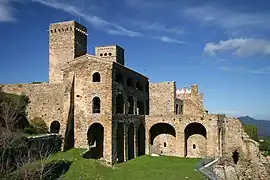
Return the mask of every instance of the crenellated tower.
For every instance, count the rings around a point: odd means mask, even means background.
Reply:
[[[78,23],[74,21],[64,21],[66,22],[61,22],[50,24],[49,29],[49,83],[63,83],[63,73],[61,70],[67,63],[75,58],[87,54],[87,28]]]

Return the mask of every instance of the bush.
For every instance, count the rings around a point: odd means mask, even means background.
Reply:
[[[71,164],[71,162],[63,160],[58,160],[60,161],[43,162],[41,161],[33,164],[29,164],[28,166],[23,167],[17,171],[11,174],[5,178],[3,179],[9,180],[7,179],[22,180],[26,180],[24,179],[31,180],[38,180],[36,179],[43,180],[53,180],[57,179],[68,170]]]
[[[266,138],[263,138],[264,141],[262,142],[260,142],[260,147],[259,147],[261,151],[264,151],[262,152],[266,155],[270,155],[270,140]]]
[[[41,134],[48,133],[48,128],[44,120],[40,117],[36,117],[34,118],[30,121],[30,125],[26,128],[24,132],[31,134]]]
[[[248,134],[250,138],[256,141],[258,141],[259,137],[258,139],[258,131],[256,126],[254,125],[247,124],[243,124],[244,129],[247,134]]]

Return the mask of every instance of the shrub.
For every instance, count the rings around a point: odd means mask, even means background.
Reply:
[[[29,126],[26,130],[26,131],[30,131],[31,134],[39,134],[48,133],[48,128],[44,120],[40,117],[36,117],[34,118],[30,121],[30,125]]]
[[[254,125],[247,124],[243,124],[244,129],[247,134],[248,134],[250,138],[256,141],[258,141],[259,137],[258,139],[258,131],[256,126]]]

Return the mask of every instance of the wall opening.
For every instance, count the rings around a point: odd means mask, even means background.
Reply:
[[[179,105],[177,104],[176,103],[176,107],[175,112],[177,116],[178,113]]]
[[[193,145],[193,149],[196,149],[196,145],[194,143]]]
[[[53,121],[50,126],[50,133],[59,133],[60,127],[60,123],[57,121]]]
[[[167,145],[165,141],[164,143],[164,147],[168,146]]]
[[[128,78],[127,81],[127,86],[130,87],[134,87],[134,83],[132,78]]]
[[[145,114],[144,109],[144,103],[141,101],[137,101],[137,114],[140,115],[144,115]]]
[[[95,113],[100,113],[100,98],[98,97],[94,97],[92,101],[92,112]]]
[[[145,154],[145,128],[143,124],[140,124],[138,128],[137,136],[138,146],[138,156],[141,156]]]
[[[143,87],[141,83],[138,81],[136,83],[136,89],[142,91],[143,91]]]
[[[117,163],[125,162],[124,161],[124,123],[118,122],[117,127]]]
[[[116,97],[116,114],[123,114],[124,112],[124,99],[122,94],[118,94]]]
[[[232,157],[235,165],[236,164],[237,164],[239,160],[239,153],[236,149],[233,153]]]
[[[117,73],[115,77],[116,78],[115,81],[121,84],[124,84],[124,78],[122,74],[121,73]]]
[[[128,129],[128,155],[127,159],[129,160],[134,158],[134,124],[132,123],[130,123]]]
[[[187,143],[189,138],[193,135],[196,134],[202,135],[206,140],[207,138],[207,134],[206,129],[202,124],[198,123],[192,123],[188,125],[187,125],[184,131],[185,135],[185,152],[184,150],[185,154],[183,155],[187,156],[189,152],[188,151],[188,143]],[[196,146],[195,144],[195,148],[197,148]],[[200,148],[204,148],[206,147],[202,147]],[[198,144],[197,145],[198,147]]]
[[[128,101],[129,105],[128,114],[134,114],[134,101],[132,96],[129,96]]]
[[[174,128],[174,127],[167,123],[160,123],[153,125],[150,129],[150,136],[149,141],[150,139],[150,144],[153,145],[154,141],[154,140],[158,135],[163,134],[168,134],[173,136],[176,137],[176,132]]]
[[[103,157],[103,151],[104,133],[104,127],[99,123],[93,123],[89,128],[87,133],[88,143],[89,147],[90,145],[89,156],[91,158],[98,159],[102,157]]]
[[[100,78],[101,80],[100,75],[97,71],[96,74],[95,72],[92,76],[92,81],[95,82],[100,82]]]

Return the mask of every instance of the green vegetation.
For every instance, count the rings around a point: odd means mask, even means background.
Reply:
[[[256,141],[258,141],[259,137],[258,139],[258,131],[256,126],[254,125],[247,124],[243,124],[244,129],[247,134],[248,134],[250,138]]]
[[[44,120],[40,117],[37,117],[33,118],[31,121],[30,119],[30,123],[29,126],[23,131],[29,134],[41,134],[48,133],[48,128]]]
[[[263,153],[265,155],[270,155],[270,137],[264,137],[262,138],[263,142],[260,142],[260,149]]]
[[[60,152],[53,155],[46,161],[66,160],[65,161],[73,162],[72,163],[68,171],[63,175],[61,179],[65,180],[78,179],[85,179],[89,180],[93,179],[118,180],[129,180],[133,179],[140,180],[146,179],[148,180],[165,179],[176,180],[188,178],[189,179],[196,180],[203,179],[202,175],[194,170],[195,164],[201,159],[191,159],[172,157],[168,157],[162,156],[160,157],[142,156],[129,161],[118,165],[114,168],[106,166],[100,163],[100,161],[91,159],[85,159],[81,157],[82,153],[86,150],[80,149],[72,149],[65,152]]]

